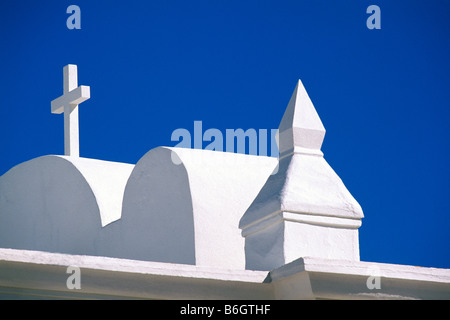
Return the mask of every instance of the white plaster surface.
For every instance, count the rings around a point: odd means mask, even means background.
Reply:
[[[79,155],[79,120],[78,105],[90,98],[90,86],[78,86],[78,81],[77,66],[69,64],[63,68],[64,81],[63,84],[63,95],[51,102],[51,112],[58,114],[64,112],[64,141],[65,155],[69,156],[78,157]]]
[[[297,85],[288,104],[279,126],[279,151],[281,156],[292,151],[294,146],[302,149],[306,152],[311,152],[316,153],[320,149],[324,139],[325,133],[325,129],[319,116],[301,80],[298,80]]]
[[[282,267],[278,268],[270,273],[272,280],[286,278],[300,271],[354,275],[359,275],[368,277],[374,275],[374,270],[379,270],[378,276],[383,278],[412,280],[447,283],[450,283],[450,269],[435,268],[383,263],[362,261],[354,261],[308,257],[302,257]]]
[[[23,249],[39,250],[77,254],[98,254],[98,234],[102,227],[115,220],[120,218],[124,188],[133,165],[96,160],[61,156],[43,156],[23,163],[11,169],[0,177],[0,247]]]
[[[352,228],[332,227],[301,222],[280,217],[278,221],[263,229],[253,234],[246,236],[246,268],[252,270],[270,270],[280,267],[301,257],[307,256],[331,259],[352,260],[359,261],[359,249],[358,230]],[[283,212],[284,217],[287,214]]]
[[[67,156],[45,156],[28,161],[13,168],[0,178],[0,247],[78,254],[86,254],[151,261],[157,261],[245,269],[244,239],[238,227],[239,220],[277,164],[277,160],[273,158],[211,151],[161,147],[149,151],[135,166],[127,164]],[[176,156],[179,162],[171,161]]]
[[[269,277],[274,286],[274,295],[279,299],[345,299],[368,300],[409,300],[432,299],[450,299],[450,269],[428,268],[414,266],[380,263],[303,257],[270,272]],[[370,277],[379,277],[380,287],[371,289],[367,288],[367,282]]]
[[[184,277],[210,279],[215,279],[231,281],[240,281],[262,283],[267,276],[266,272],[261,271],[239,270],[227,268],[216,267],[194,266],[182,264],[166,263],[134,260],[84,255],[72,255],[56,253],[51,253],[39,251],[24,250],[6,249],[0,248],[0,261],[31,262],[35,264],[46,264],[64,266],[77,266],[80,268],[137,273],[177,277]]]
[[[80,299],[106,299],[129,298],[162,299],[326,299],[450,299],[450,270],[368,262],[323,259],[307,257],[301,258],[279,268],[267,272],[263,271],[237,270],[215,267],[193,266],[180,264],[140,261],[103,257],[61,254],[36,251],[8,249],[0,249],[0,298],[55,299],[67,298]],[[65,269],[69,266],[76,266],[80,268],[81,290],[71,290],[66,287],[67,274]],[[380,278],[381,288],[372,290],[367,287],[367,278],[374,276],[374,269]]]
[[[103,227],[121,218],[122,210],[122,204],[125,187],[129,177],[135,165],[123,163],[114,162],[99,160],[85,158],[67,157],[63,157],[74,165],[82,174],[88,183],[92,190],[96,199],[99,208],[102,226]]]
[[[280,211],[296,212],[306,214],[354,219],[360,219],[364,216],[360,204],[355,200],[339,177],[323,157],[300,154],[294,154],[280,160],[278,173],[269,177],[266,183],[254,201],[240,221],[240,227],[244,228],[254,223],[262,220]]]
[[[246,267],[250,269],[271,270],[303,256],[311,256],[325,258],[359,260],[359,247],[358,232],[363,214],[361,207],[347,189],[342,181],[323,157],[323,153],[320,150],[325,134],[325,129],[301,81],[299,80],[279,126],[280,161],[277,173],[270,176],[251,205],[241,219],[239,225],[245,238]]]
[[[193,264],[207,266],[227,266],[231,268],[243,269],[245,265],[244,242],[238,227],[239,220],[277,164],[276,158],[252,156],[204,150],[160,147],[149,151],[137,164],[131,175],[125,191],[122,220],[123,224],[133,224],[137,221],[147,229],[134,233],[134,240],[145,247],[146,260]],[[146,238],[149,244],[143,243]],[[127,258],[136,258],[134,255]]]
[[[33,299],[59,299],[63,298],[80,299],[121,299],[125,298],[140,299],[269,299],[273,298],[270,284],[263,283],[267,274],[263,272],[257,272],[245,270],[235,270],[224,268],[195,266],[169,263],[165,263],[80,255],[72,255],[22,250],[0,249],[0,299],[22,298]],[[80,268],[81,286],[80,290],[71,290],[66,287],[66,281],[69,275],[66,271],[67,266],[76,266]]]

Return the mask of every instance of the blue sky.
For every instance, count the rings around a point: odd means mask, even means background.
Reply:
[[[50,113],[50,102],[62,94],[62,67],[68,64],[77,64],[79,84],[91,86],[91,99],[80,105],[80,156],[135,164],[148,150],[161,145],[172,146],[171,135],[176,128],[185,128],[193,132],[194,121],[201,120],[204,129],[268,129],[277,128],[298,79],[302,80],[327,130],[322,150],[327,160],[363,208],[365,215],[360,232],[361,260],[370,261],[450,268],[450,202],[449,135],[450,105],[450,0],[385,1],[377,0],[266,1],[262,0],[172,1],[27,1],[19,0],[0,3],[0,94],[0,175],[20,163],[42,155],[64,153],[63,116]],[[66,26],[67,6],[77,4],[81,10],[81,30],[69,30]],[[381,8],[381,30],[368,30],[366,8],[373,3]]]

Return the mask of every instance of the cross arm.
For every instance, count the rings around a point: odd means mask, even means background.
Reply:
[[[58,114],[64,112],[64,105],[68,104],[73,105],[77,105],[90,98],[90,86],[80,86],[75,89],[63,95],[56,99],[51,102],[51,112]]]

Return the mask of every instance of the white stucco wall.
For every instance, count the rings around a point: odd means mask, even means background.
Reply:
[[[131,175],[125,191],[122,221],[124,225],[139,222],[146,227],[147,231],[138,242],[147,247],[147,260],[193,264],[205,266],[225,266],[237,269],[245,269],[244,240],[238,227],[239,220],[277,164],[277,160],[272,158],[203,150],[159,147],[150,151],[137,163]],[[142,243],[145,237],[148,244]],[[136,241],[139,235],[135,234]]]
[[[0,247],[36,250],[77,254],[99,254],[99,235],[102,227],[119,218],[121,213],[123,194],[126,182],[133,166],[126,164],[89,159],[60,156],[43,156],[23,163],[13,168],[0,177]]]

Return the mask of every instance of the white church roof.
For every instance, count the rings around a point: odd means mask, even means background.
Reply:
[[[369,297],[411,297],[416,298],[449,297],[450,270],[420,269],[413,267],[389,267],[379,264],[367,264],[359,261],[359,240],[358,231],[364,214],[360,206],[325,159],[320,149],[325,135],[325,129],[301,81],[298,82],[279,127],[280,158],[194,149],[160,147],[150,150],[134,165],[78,157],[78,103],[89,96],[72,92],[78,90],[73,67],[65,69],[66,81],[71,83],[72,91],[64,89],[64,114],[71,121],[65,121],[65,156],[44,156],[19,164],[0,177],[0,287],[13,295],[18,293],[5,287],[18,287],[33,291],[37,287],[27,285],[27,277],[22,273],[18,277],[13,270],[17,267],[42,274],[50,284],[44,290],[56,290],[64,297],[68,292],[53,284],[62,276],[47,274],[50,269],[58,273],[62,265],[70,264],[85,268],[88,278],[95,272],[101,281],[121,278],[111,293],[118,296],[136,296],[148,298],[212,298],[216,297],[291,298],[316,298]],[[383,277],[399,279],[388,291],[353,293],[354,288],[367,288],[366,281],[372,267],[382,270]],[[155,280],[169,292],[167,296],[145,291],[136,279],[144,281]],[[223,289],[221,294],[208,296],[200,291],[210,286]],[[86,294],[108,294],[104,291],[97,292],[98,284],[94,279]],[[194,294],[186,288],[192,283],[199,291]],[[131,277],[132,291],[128,291],[127,277]],[[412,290],[411,285],[424,289],[425,293]],[[178,296],[170,286],[180,289]],[[338,282],[340,289],[332,288]]]
[[[65,253],[101,255],[124,258],[216,266],[227,264],[230,268],[245,269],[244,240],[237,226],[242,215],[249,206],[277,164],[277,158],[252,156],[240,154],[189,149],[160,147],[151,150],[135,165],[64,156],[44,156],[23,163],[13,168],[0,178],[0,205],[1,211],[0,238],[2,247],[7,247]]]
[[[226,266],[243,270],[245,266],[244,247],[244,240],[238,227],[239,220],[277,165],[277,159],[273,158],[204,150],[160,147],[150,151],[139,160],[131,174],[125,190],[122,219],[122,223],[135,230],[140,227],[145,228],[138,242],[148,241],[145,259],[152,261],[161,261],[213,266]],[[142,253],[134,258],[143,258]]]

